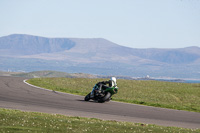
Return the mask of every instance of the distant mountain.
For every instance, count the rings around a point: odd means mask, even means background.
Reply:
[[[62,51],[67,50],[71,48],[75,45],[75,43],[68,39],[64,38],[47,38],[34,36],[28,35],[15,34],[11,35],[3,37],[0,38],[0,51],[2,56],[2,54],[14,56],[17,55],[29,55],[45,53],[50,53]]]
[[[121,46],[102,38],[83,39],[77,38],[48,38],[29,35],[14,34],[8,36],[0,37],[0,70],[6,70],[10,69],[14,71],[22,70],[25,71],[52,70],[62,71],[69,72],[79,72],[95,74],[112,75],[142,76],[150,75],[155,76],[184,77],[189,77],[200,78],[200,47],[191,47],[175,49],[138,49]]]

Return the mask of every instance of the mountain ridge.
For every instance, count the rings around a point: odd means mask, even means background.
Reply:
[[[0,37],[0,58],[2,62],[5,62],[12,61],[8,63],[12,64],[14,58],[21,62],[23,59],[23,63],[30,59],[30,65],[33,61],[40,66],[36,61],[50,63],[47,68],[46,64],[41,65],[41,68],[34,68],[34,70],[44,70],[52,67],[53,70],[61,70],[60,66],[66,67],[64,66],[70,67],[70,70],[77,68],[77,70],[72,72],[82,72],[86,73],[94,71],[101,74],[100,70],[105,70],[112,74],[112,72],[108,71],[114,71],[113,73],[118,73],[122,75],[128,75],[130,70],[134,72],[128,76],[136,74],[141,75],[152,73],[151,74],[157,73],[159,76],[159,73],[168,73],[172,68],[175,69],[179,68],[180,74],[185,73],[185,70],[189,71],[194,67],[194,72],[198,75],[200,63],[200,47],[194,46],[183,48],[147,48],[145,49],[131,48],[119,45],[108,40],[101,38],[51,38],[21,34],[12,34],[4,37]],[[27,65],[25,70],[32,71],[33,67]],[[9,65],[6,67],[19,68],[23,68],[23,66],[16,67],[13,65]],[[0,69],[5,69],[5,66],[1,66],[0,62]],[[191,69],[186,67],[190,65]],[[10,58],[6,61],[6,57]],[[54,62],[60,62],[57,64]],[[137,72],[133,71],[137,69]],[[105,74],[107,72],[101,72]]]

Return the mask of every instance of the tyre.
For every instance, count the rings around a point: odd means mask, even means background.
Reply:
[[[105,94],[106,95],[97,101],[101,103],[102,103],[108,100],[109,100],[110,96],[111,98],[111,94],[112,93],[108,92]]]
[[[86,95],[84,99],[85,101],[89,101],[90,99],[90,93],[87,95]]]

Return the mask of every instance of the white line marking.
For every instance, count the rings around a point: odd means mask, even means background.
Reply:
[[[83,96],[77,95],[63,92],[56,91],[47,89],[40,87],[30,84],[27,82],[25,82],[29,79],[27,79],[23,80],[24,83],[32,87],[33,87],[44,90],[48,91],[53,92],[64,94],[72,95],[74,96],[85,97]]]

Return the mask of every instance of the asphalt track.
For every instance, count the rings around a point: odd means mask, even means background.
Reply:
[[[70,116],[77,116],[94,118],[98,118],[106,120],[110,120],[125,121],[140,123],[154,124],[166,126],[172,126],[188,128],[200,128],[200,113],[167,109],[152,107],[145,106],[132,104],[128,104],[116,102],[98,103],[92,101],[86,102],[82,99],[85,97],[68,94],[61,93],[53,91],[47,91],[47,90],[34,87],[28,85],[23,82],[26,79],[17,77],[0,77],[0,108],[19,109],[19,110],[41,112],[58,114],[62,114]]]

